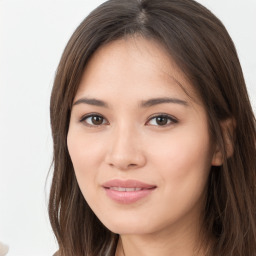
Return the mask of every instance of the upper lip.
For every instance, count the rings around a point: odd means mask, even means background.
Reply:
[[[102,184],[103,187],[106,188],[116,187],[131,188],[136,188],[149,189],[154,188],[157,186],[150,184],[149,184],[136,180],[126,180],[112,179],[114,180],[110,180]]]

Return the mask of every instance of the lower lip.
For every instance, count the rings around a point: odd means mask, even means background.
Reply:
[[[109,197],[113,200],[119,203],[126,204],[130,204],[140,200],[141,199],[146,197],[152,193],[152,192],[155,188],[139,190],[140,191],[121,191],[113,190],[108,188],[104,188],[108,197]]]

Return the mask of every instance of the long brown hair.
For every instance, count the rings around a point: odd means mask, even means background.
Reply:
[[[256,250],[256,142],[255,119],[249,100],[241,68],[234,45],[228,33],[222,23],[206,8],[192,0],[111,0],[106,2],[93,11],[78,27],[67,44],[60,61],[57,71],[52,92],[50,108],[54,153],[53,163],[54,169],[49,202],[49,213],[51,224],[59,245],[59,255],[64,256],[76,255],[77,256],[114,255],[118,235],[111,232],[97,218],[87,204],[79,189],[67,147],[66,141],[72,104],[75,95],[83,72],[90,57],[99,47],[111,41],[135,35],[140,35],[146,38],[157,40],[163,45],[200,95],[208,115],[210,132],[223,154],[223,165],[219,167],[212,167],[209,178],[207,198],[204,214],[204,232],[215,238],[209,250],[209,255],[228,256],[256,256]],[[226,142],[221,123],[228,119],[232,120],[234,129],[229,138],[232,144],[233,152],[231,157],[227,156]]]

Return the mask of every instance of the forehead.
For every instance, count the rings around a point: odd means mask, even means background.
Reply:
[[[155,90],[155,94],[161,91],[167,94],[170,90],[174,93],[183,93],[191,99],[197,98],[196,94],[193,87],[185,75],[176,64],[166,49],[158,42],[154,40],[146,39],[140,36],[135,36],[114,41],[102,46],[92,55],[85,68],[77,93],[76,98],[85,93],[93,93],[97,92],[98,95],[103,95],[111,88],[118,94],[118,89],[127,90],[137,90],[139,94],[140,89],[145,93],[150,90],[151,92]]]

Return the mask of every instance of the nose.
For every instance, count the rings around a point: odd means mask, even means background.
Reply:
[[[135,129],[128,129],[127,127],[123,129],[120,128],[113,132],[110,138],[110,142],[106,156],[106,160],[107,164],[120,170],[126,170],[139,168],[143,167],[146,163],[146,159],[145,155],[143,151],[143,147],[142,142],[138,133],[133,130]]]

